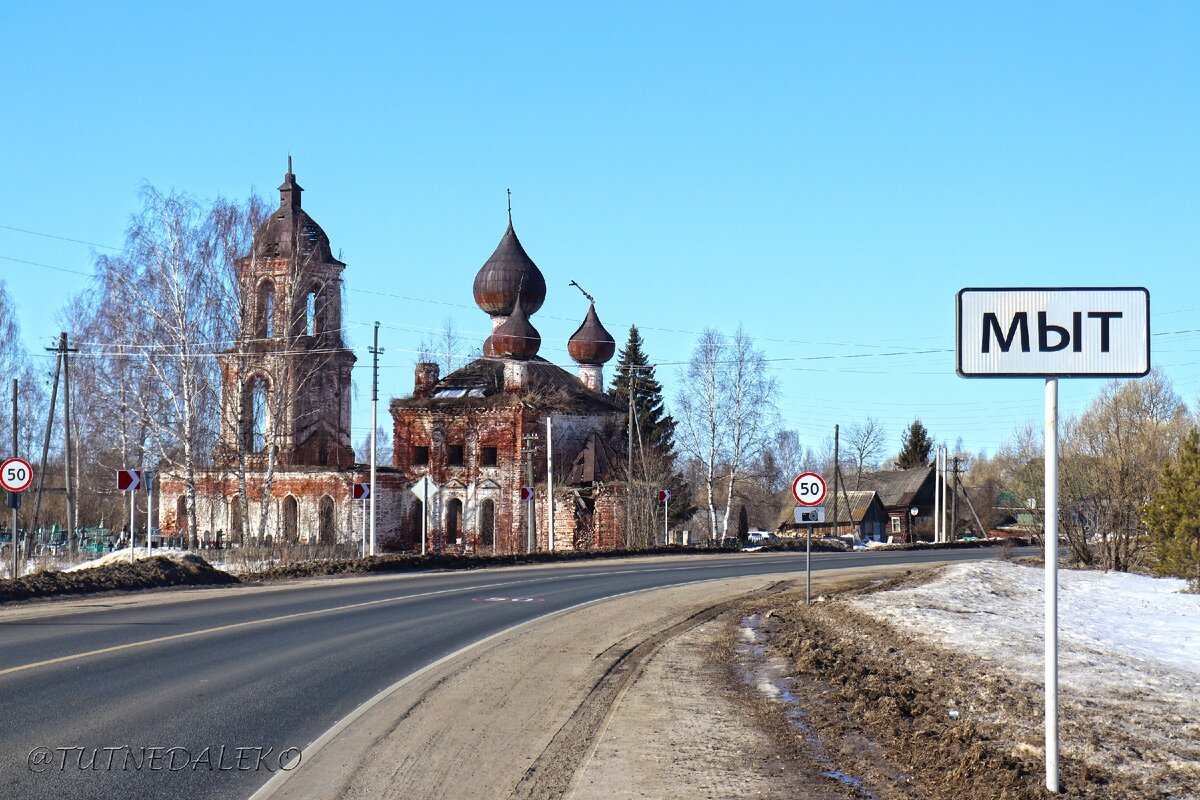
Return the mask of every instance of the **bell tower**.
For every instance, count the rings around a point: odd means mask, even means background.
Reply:
[[[273,454],[275,467],[310,466],[348,467],[355,461],[350,438],[350,374],[356,359],[342,338],[342,273],[346,265],[332,255],[329,238],[301,206],[302,187],[297,183],[289,155],[288,170],[280,187],[280,207],[269,214],[254,234],[251,252],[235,262],[240,292],[241,318],[236,344],[219,357],[222,374],[222,418],[218,460],[228,463],[244,455],[248,469],[266,469]]]

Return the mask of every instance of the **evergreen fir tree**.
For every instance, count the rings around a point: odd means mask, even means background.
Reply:
[[[1177,464],[1166,464],[1159,486],[1144,509],[1143,516],[1152,538],[1155,570],[1160,574],[1188,578],[1190,591],[1200,592],[1200,432],[1194,429],[1183,439]]]
[[[661,384],[655,379],[655,370],[644,349],[644,342],[636,326],[631,324],[627,342],[618,355],[618,363],[609,394],[623,409],[628,409],[631,384],[633,388],[633,405],[636,418],[635,440],[639,429],[643,446],[670,468],[671,476],[665,486],[672,494],[669,506],[671,523],[677,524],[687,519],[694,511],[691,502],[691,489],[681,473],[675,469],[676,455],[674,438],[676,422],[665,410]]]
[[[748,540],[749,532],[749,524],[748,513],[745,505],[741,505],[739,509],[737,527],[737,533],[738,539],[744,542]]]
[[[901,469],[929,466],[930,457],[934,444],[925,427],[920,420],[916,418],[902,436],[902,448],[896,460],[897,466]]]
[[[655,370],[643,349],[643,340],[635,325],[630,327],[629,339],[618,355],[618,366],[612,384],[610,394],[622,408],[628,408],[631,381],[634,387],[633,405],[645,446],[664,454],[674,454],[674,434],[676,423],[670,415],[665,413],[661,384],[655,379]]]

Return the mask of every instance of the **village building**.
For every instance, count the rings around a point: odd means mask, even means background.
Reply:
[[[856,540],[886,542],[889,535],[889,516],[878,493],[872,490],[846,490],[843,481],[839,489],[836,503],[832,493],[833,482],[829,483],[830,493],[825,501],[825,522],[812,525],[814,536],[823,537],[852,537]],[[802,535],[809,525],[796,524],[793,509],[790,505],[780,520],[778,528],[782,536]],[[790,489],[787,494],[791,500]]]
[[[211,543],[239,542],[336,544],[362,540],[363,514],[361,504],[352,500],[352,484],[370,479],[364,464],[356,464],[351,441],[351,371],[356,359],[343,338],[342,301],[344,263],[333,256],[328,235],[302,207],[301,192],[290,162],[280,190],[280,204],[255,231],[251,252],[234,262],[243,308],[236,342],[218,357],[222,383],[219,444],[214,455],[214,467],[194,475],[192,493],[185,475],[163,475],[158,488],[160,528],[164,537]],[[395,501],[403,489],[399,475],[385,467],[377,475],[377,531],[396,531],[399,521]],[[194,503],[195,530],[189,530],[188,503]]]
[[[394,465],[410,486],[427,477],[435,488],[427,497],[408,493],[401,499],[402,529],[399,547],[415,547],[424,541],[426,549],[506,553],[622,547],[626,540],[622,439],[626,411],[604,392],[604,365],[615,353],[615,341],[600,322],[593,303],[567,345],[579,371],[575,375],[538,356],[542,339],[530,320],[546,299],[546,280],[515,234],[510,214],[509,225],[496,249],[476,274],[472,291],[477,305],[491,317],[492,333],[483,344],[482,357],[442,377],[436,363],[417,363],[412,396],[392,400]]]

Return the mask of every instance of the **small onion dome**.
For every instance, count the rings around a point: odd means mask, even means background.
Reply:
[[[473,292],[475,301],[480,308],[491,316],[507,316],[512,314],[519,294],[525,308],[525,313],[531,315],[541,308],[546,296],[546,283],[543,275],[521,245],[510,221],[508,228],[495,251],[481,268],[474,279]]]
[[[495,357],[529,359],[535,356],[540,348],[541,336],[529,321],[523,309],[524,301],[516,302],[514,310],[500,326],[485,341],[484,354]]]
[[[616,349],[615,341],[599,320],[593,303],[589,308],[585,320],[568,341],[568,352],[577,363],[596,365],[604,364],[612,358]]]

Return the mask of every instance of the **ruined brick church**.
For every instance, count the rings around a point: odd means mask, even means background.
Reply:
[[[577,376],[537,356],[542,340],[530,320],[546,299],[546,280],[517,237],[510,221],[498,247],[474,278],[474,300],[493,322],[480,358],[444,377],[434,363],[417,363],[413,396],[392,400],[394,465],[379,465],[376,478],[376,531],[381,549],[424,549],[508,553],[550,549],[616,548],[625,544],[624,486],[621,480],[623,410],[604,391],[603,367],[616,351],[592,304],[567,349],[578,365]],[[350,433],[351,371],[356,359],[342,337],[343,262],[333,256],[328,236],[302,207],[301,192],[289,160],[278,207],[256,230],[250,253],[235,263],[243,308],[237,341],[219,357],[222,382],[221,431],[213,468],[191,476],[165,475],[159,486],[159,523],[164,536],[238,543],[361,543],[365,523],[362,505],[351,499],[352,485],[369,481],[368,466],[355,462]],[[427,476],[431,489],[417,496],[411,489]],[[193,504],[196,530],[188,530],[189,503]]]

